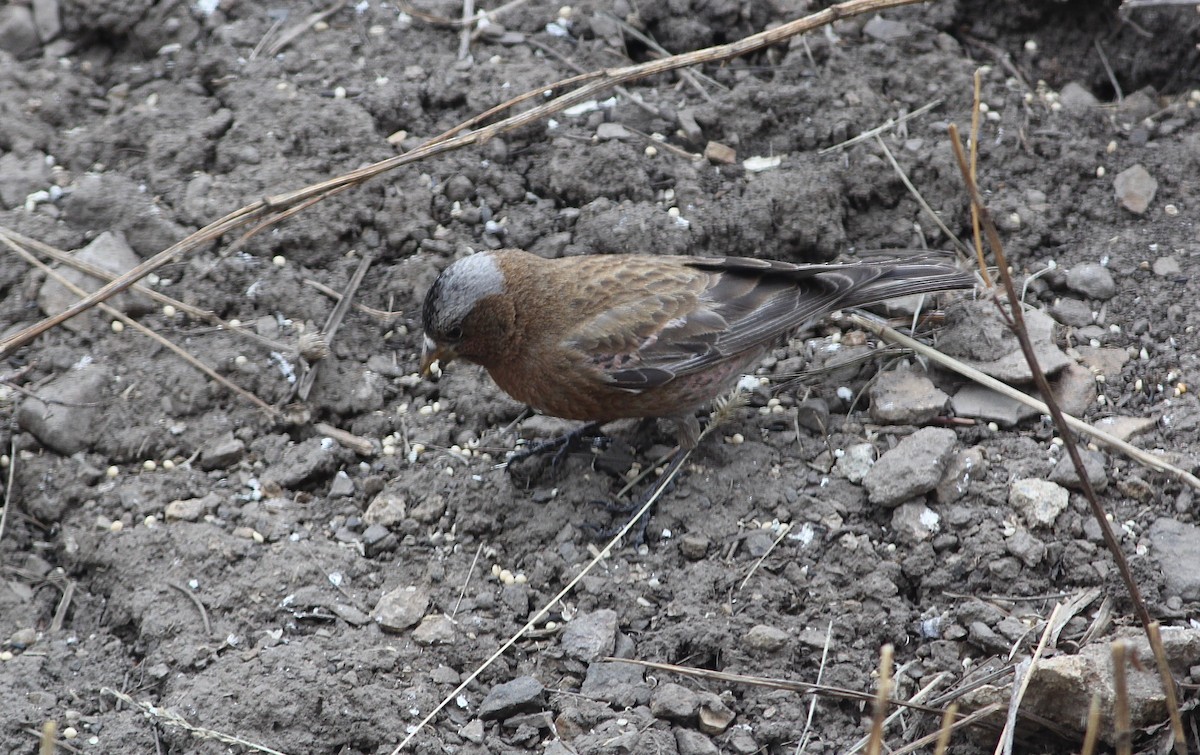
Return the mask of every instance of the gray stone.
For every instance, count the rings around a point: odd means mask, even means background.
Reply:
[[[735,713],[722,700],[718,695],[710,692],[701,692],[697,694],[699,698],[698,721],[699,728],[703,733],[713,736],[721,734],[726,730],[735,718]]]
[[[962,301],[947,309],[946,324],[939,340],[939,348],[944,352],[997,379],[1012,384],[1032,382],[1032,373],[1017,340],[991,300],[975,301]],[[1040,367],[1047,376],[1055,374],[1073,362],[1057,345],[1054,332],[1055,324],[1053,319],[1039,310],[1026,310],[1024,314],[1026,326]]]
[[[16,3],[8,3],[0,8],[0,50],[7,52],[16,57],[23,57],[34,54],[39,46],[39,37],[33,13],[29,7]]]
[[[617,612],[611,609],[602,609],[594,612],[578,614],[567,624],[561,638],[562,651],[568,656],[587,663],[613,654],[618,623]]]
[[[485,731],[484,730],[484,725],[481,719],[475,718],[459,729],[458,734],[464,739],[474,744],[481,744],[484,740]]]
[[[940,503],[951,503],[960,499],[968,491],[971,480],[983,479],[987,471],[987,465],[983,450],[977,447],[962,450],[955,454],[947,466],[945,473],[935,489],[936,500]]]
[[[828,404],[825,400],[818,398],[811,398],[800,402],[797,406],[797,421],[800,426],[823,435],[828,433],[830,412]]]
[[[1072,115],[1078,116],[1086,113],[1099,104],[1098,98],[1080,83],[1072,81],[1063,86],[1059,93],[1059,100],[1066,112]]]
[[[924,424],[944,413],[949,402],[948,395],[936,387],[928,377],[905,370],[893,370],[879,374],[869,390],[871,417],[878,423],[919,425]]]
[[[596,137],[602,141],[615,140],[628,140],[633,136],[626,127],[618,123],[610,122],[606,122],[600,124],[597,128],[596,133]]]
[[[585,697],[604,701],[618,708],[626,708],[647,703],[650,696],[650,690],[645,681],[643,667],[628,663],[597,661],[589,665],[579,693]]]
[[[1200,527],[1167,518],[1159,518],[1151,524],[1149,530],[1150,552],[1158,562],[1163,575],[1167,593],[1188,601],[1200,601]]]
[[[897,507],[893,511],[891,523],[892,529],[895,533],[910,542],[920,542],[928,539],[940,531],[940,516],[922,502],[906,502]]]
[[[43,190],[49,185],[51,178],[45,155],[39,152],[27,153],[20,156],[13,152],[0,155],[0,209],[10,209],[22,206],[25,202],[28,195],[36,191]]]
[[[951,409],[956,416],[978,419],[988,422],[995,422],[1001,427],[1012,427],[1038,415],[1038,411],[1030,406],[977,383],[968,383],[958,390],[951,401]]]
[[[72,253],[76,259],[115,274],[121,274],[138,265],[141,261],[121,235],[105,231],[85,247]],[[55,315],[73,305],[80,297],[70,291],[58,281],[48,277],[38,291],[38,307],[47,315]],[[150,310],[149,300],[143,296],[124,293],[107,300],[111,306],[128,314],[136,314]],[[64,267],[56,267],[57,272],[65,279],[90,293],[97,290],[104,282],[76,270]],[[98,309],[74,317],[64,323],[70,329],[79,332],[99,324],[103,315]]]
[[[1072,267],[1066,274],[1066,284],[1069,289],[1082,294],[1090,299],[1107,300],[1113,297],[1116,292],[1116,286],[1114,278],[1107,268],[1097,263],[1089,263]]]
[[[328,493],[330,498],[337,498],[354,496],[355,488],[353,480],[348,476],[344,470],[340,470],[335,474]]]
[[[681,538],[679,542],[679,549],[681,554],[689,561],[697,561],[702,559],[706,556],[711,543],[710,539],[702,534],[698,533],[689,533]]]
[[[700,732],[690,729],[676,728],[674,732],[679,755],[719,755],[720,751],[714,743],[706,736]]]
[[[165,521],[186,521],[193,522],[197,521],[209,511],[215,509],[221,499],[214,493],[210,493],[202,498],[175,500],[168,503],[164,510]]]
[[[457,633],[455,622],[443,613],[436,613],[424,617],[412,633],[413,640],[419,644],[425,646],[454,644]]]
[[[383,630],[391,632],[401,632],[421,621],[429,605],[430,599],[428,593],[422,589],[411,586],[394,589],[382,595],[374,609],[373,616]]]
[[[540,681],[531,676],[524,676],[496,686],[491,690],[480,704],[478,715],[483,720],[503,719],[518,714],[538,711],[542,708],[544,688]]]
[[[1182,269],[1178,258],[1174,256],[1165,256],[1157,258],[1152,264],[1151,268],[1153,273],[1161,277],[1170,277],[1182,275]]]
[[[1118,202],[1129,211],[1140,215],[1145,213],[1156,194],[1158,186],[1156,179],[1139,163],[1119,173],[1114,179],[1113,184],[1115,196]]]
[[[1109,378],[1114,378],[1120,375],[1123,367],[1129,360],[1129,353],[1124,348],[1104,347],[1095,348],[1089,345],[1081,345],[1076,348],[1084,365],[1094,373],[1102,374]]]
[[[219,469],[226,469],[235,464],[241,459],[245,451],[245,445],[241,440],[234,437],[231,431],[210,442],[201,452],[197,465],[202,469],[208,471]]]
[[[1086,475],[1094,490],[1100,492],[1107,488],[1108,482],[1106,471],[1106,459],[1102,453],[1080,448],[1079,451]],[[1082,484],[1069,455],[1064,452],[1049,476],[1051,481],[1069,488],[1082,489]]]
[[[872,39],[883,42],[892,42],[906,39],[912,35],[912,30],[906,22],[890,20],[878,15],[872,15],[863,27],[863,33]]]
[[[941,479],[957,445],[957,437],[951,429],[926,427],[921,429],[904,439],[894,447],[881,456],[863,480],[863,486],[867,489],[871,503],[886,506],[894,506],[933,490]]]
[[[666,719],[681,723],[689,723],[695,719],[699,708],[700,702],[696,693],[692,690],[679,684],[668,682],[659,685],[651,694],[650,705],[650,711],[657,718]]]
[[[264,474],[264,478],[273,480],[286,490],[326,476],[332,472],[336,464],[335,445],[321,438],[310,438],[285,449],[281,459]]]
[[[1031,568],[1035,567],[1041,563],[1047,552],[1047,546],[1023,528],[1020,528],[1006,539],[1005,545],[1008,552],[1022,562],[1026,567]]]
[[[1069,505],[1069,492],[1061,486],[1051,481],[1033,478],[1015,480],[1010,487],[1008,499],[1009,503],[1014,509],[1022,514],[1026,522],[1032,526],[1051,527],[1059,516]]]
[[[106,407],[102,405],[109,374],[94,362],[77,369],[72,368],[37,391],[37,397],[28,398],[22,402],[17,413],[17,422],[21,428],[35,436],[42,445],[58,453],[68,456],[94,447],[98,443],[102,413]]]
[[[405,498],[399,491],[392,488],[386,488],[373,498],[363,516],[364,521],[370,524],[378,524],[390,528],[398,526],[407,516],[407,507]]]
[[[40,38],[43,43],[49,42],[58,37],[61,32],[61,21],[58,0],[33,0],[32,9],[34,20]]]
[[[1061,324],[1074,327],[1082,327],[1092,324],[1093,316],[1091,307],[1084,301],[1074,298],[1064,297],[1055,302],[1050,309],[1051,315]]]
[[[1154,428],[1157,423],[1152,417],[1113,416],[1102,418],[1095,422],[1093,426],[1121,440],[1125,440]]]
[[[1097,397],[1095,375],[1087,367],[1074,363],[1064,368],[1051,383],[1052,392],[1062,412],[1076,417],[1083,415]]]
[[[786,632],[775,627],[760,624],[751,628],[743,638],[744,645],[751,651],[765,653],[774,653],[785,647],[788,641],[788,636]]]
[[[837,460],[835,467],[839,473],[852,483],[861,483],[874,465],[876,453],[874,447],[868,443],[850,445]]]

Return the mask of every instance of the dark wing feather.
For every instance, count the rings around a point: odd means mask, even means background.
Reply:
[[[725,360],[766,347],[782,335],[837,309],[867,304],[899,296],[971,287],[975,279],[943,261],[915,258],[845,265],[804,265],[746,258],[658,258],[658,264],[671,263],[671,275],[642,275],[637,285],[618,290],[610,307],[574,330],[566,345],[582,352],[609,385],[632,390],[641,390],[663,385],[676,377],[703,371]]]

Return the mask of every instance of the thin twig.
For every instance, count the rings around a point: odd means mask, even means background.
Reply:
[[[190,599],[197,609],[200,614],[204,626],[205,636],[212,637],[212,627],[205,607],[196,594],[192,591],[180,584],[173,581],[167,581],[166,584],[170,587],[180,592]]]
[[[192,724],[175,712],[149,703],[135,700],[123,692],[107,687],[102,687],[99,693],[110,695],[127,704],[142,710],[147,716],[164,725],[185,730],[197,737],[240,746],[269,755],[287,755],[280,751],[239,737]]]
[[[368,253],[363,255],[359,265],[347,284],[342,296],[337,302],[327,318],[321,336],[327,345],[332,344],[357,291],[360,286],[373,260],[373,255]],[[314,384],[320,363],[318,361],[309,366],[297,386],[296,394],[300,401],[306,401]]]
[[[1103,49],[1098,38],[1094,40],[1094,45],[1103,67],[1113,87],[1117,103],[1123,102],[1123,91]]]
[[[0,543],[3,539],[9,510],[13,495],[15,476],[15,471],[17,463],[16,442],[18,436],[14,433],[10,438],[10,448],[7,480],[3,504],[3,508],[0,512]]]
[[[903,114],[895,118],[889,118],[879,125],[837,144],[818,150],[817,154],[821,156],[850,147],[878,136],[910,120],[924,115],[944,102],[944,98],[937,98],[914,110]]]
[[[1017,675],[1021,682],[1014,687],[1004,729],[995,748],[995,755],[1011,755],[1013,740],[1015,736],[1018,712],[1029,685],[1036,671],[1038,662],[1046,647],[1053,630],[1057,626],[1059,615],[1064,605],[1060,603],[1056,605],[1049,618],[1043,631],[1038,645],[1028,662],[1023,674],[1019,669]]]
[[[922,209],[954,244],[964,259],[971,258],[971,250],[948,227],[941,218],[932,208],[912,183],[890,149],[880,137],[876,135],[875,139],[894,170],[906,187],[916,200]]]
[[[283,32],[275,42],[270,45],[267,51],[267,57],[272,57],[280,52],[293,41],[318,23],[335,14],[345,6],[348,0],[337,0],[333,5],[324,11],[311,14],[301,22]]]
[[[1158,668],[1166,699],[1173,736],[1176,755],[1187,755],[1187,745],[1178,703],[1175,680],[1171,672],[1162,640],[1159,622],[1155,621],[1148,628],[1149,641]]]
[[[468,587],[485,543],[481,541],[477,548],[453,608],[449,615],[452,620],[456,615]]]
[[[1115,698],[1113,716],[1115,747],[1117,755],[1132,755],[1132,729],[1127,678],[1127,661],[1128,645],[1124,639],[1112,642],[1111,653],[1113,683]]]
[[[973,77],[973,98],[972,117],[970,137],[970,168],[971,180],[977,184],[978,145],[982,94],[982,69],[976,68]],[[993,287],[984,258],[979,215],[972,203],[971,210],[972,230],[976,257],[979,270],[987,288]]]
[[[792,529],[792,523],[780,527],[780,532],[771,545],[755,563],[754,563],[738,586],[736,593],[740,593],[750,579],[760,567],[765,560]]]
[[[958,708],[958,703],[954,702],[948,707],[940,725],[937,739],[934,751],[934,755],[946,755],[951,735],[953,734],[954,722]]]
[[[893,684],[892,680],[894,647],[890,644],[885,644],[881,650],[878,672],[878,688],[874,700],[869,741],[866,749],[867,755],[880,755],[883,747],[884,721],[887,711]]]
[[[1094,755],[1099,736],[1101,725],[1101,705],[1099,693],[1094,693],[1089,708],[1083,743],[1081,749],[1081,755]]]
[[[817,703],[818,697],[814,694],[810,700],[805,726],[796,749],[795,755],[801,755],[806,751]],[[818,668],[816,684],[820,685],[825,671],[832,642],[833,619],[830,619],[827,625],[827,630],[823,644],[821,659]]]

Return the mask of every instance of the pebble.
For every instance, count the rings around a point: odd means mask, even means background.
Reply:
[[[1172,277],[1182,275],[1182,269],[1178,258],[1174,256],[1157,257],[1151,265],[1152,272],[1161,277]]]
[[[1102,418],[1093,424],[1096,428],[1122,440],[1127,440],[1132,437],[1152,429],[1157,425],[1156,420],[1151,417],[1113,416]]]
[[[34,54],[39,46],[39,37],[32,10],[25,5],[14,3],[9,3],[0,8],[0,49],[16,57],[23,57]]]
[[[724,732],[735,718],[735,713],[722,700],[718,695],[710,692],[700,692],[698,696],[700,701],[698,712],[699,729],[703,732],[710,735],[718,735]]]
[[[1037,410],[1003,394],[976,383],[967,383],[955,394],[951,401],[951,408],[955,416],[978,419],[995,423],[1002,427],[1011,427],[1038,415]]]
[[[240,461],[245,452],[245,444],[230,432],[216,438],[202,450],[198,463],[199,467],[206,471],[229,468]]]
[[[765,653],[774,653],[786,646],[788,642],[788,636],[786,632],[775,627],[759,624],[748,630],[743,639],[744,644],[750,651]]]
[[[472,743],[477,745],[482,743],[484,739],[484,725],[481,719],[475,718],[459,729],[458,734],[464,739]]]
[[[369,524],[376,524],[390,528],[398,526],[407,516],[407,505],[405,497],[395,489],[387,488],[374,497],[363,515],[363,520]]]
[[[344,470],[340,470],[335,474],[329,490],[329,498],[349,497],[354,495],[355,489],[354,483]]]
[[[1093,323],[1092,308],[1085,302],[1077,298],[1064,297],[1055,302],[1050,308],[1051,315],[1061,324],[1074,327],[1083,327]]]
[[[698,533],[690,533],[683,536],[679,541],[679,549],[684,558],[690,561],[698,561],[702,559],[706,556],[711,545],[711,540],[707,537]]]
[[[872,503],[884,506],[894,506],[933,490],[941,479],[957,445],[957,437],[952,429],[927,427],[914,432],[881,456],[862,481]]]
[[[1189,602],[1200,600],[1200,527],[1164,517],[1154,521],[1148,529],[1149,549],[1151,554],[1157,561],[1162,572],[1167,594],[1173,595]]]
[[[383,630],[391,632],[401,632],[415,625],[422,620],[428,608],[430,600],[428,593],[420,588],[410,586],[397,588],[383,594],[374,608],[372,614]]]
[[[543,702],[544,688],[541,682],[531,676],[522,676],[494,687],[481,702],[478,713],[480,719],[486,720],[503,719],[521,713],[535,712],[541,709]]]
[[[165,521],[185,521],[194,522],[199,520],[204,515],[212,504],[213,508],[219,500],[215,493],[201,498],[175,500],[168,503],[164,510]]]
[[[1027,478],[1014,481],[1010,487],[1008,499],[1010,505],[1023,515],[1026,522],[1032,526],[1051,527],[1059,515],[1067,508],[1069,501],[1069,491],[1054,482],[1037,478]]]
[[[650,701],[650,711],[657,718],[670,720],[681,723],[690,723],[695,719],[700,705],[699,697],[693,690],[676,683],[667,682],[659,685],[652,693]]]
[[[58,0],[33,0],[32,9],[34,20],[40,38],[43,43],[49,42],[58,37],[61,32],[61,20]]]
[[[677,728],[674,733],[679,755],[719,755],[720,751],[710,739],[702,733],[691,729]]]
[[[1079,451],[1086,475],[1094,490],[1098,492],[1105,490],[1108,485],[1108,477],[1106,473],[1106,459],[1102,453],[1079,447]],[[1050,481],[1071,488],[1082,489],[1082,484],[1068,453],[1063,454],[1049,476]]]
[[[570,657],[588,663],[613,654],[618,626],[618,617],[616,611],[611,609],[602,609],[593,612],[577,614],[566,626],[560,640],[563,652]]]
[[[106,230],[84,247],[74,252],[72,257],[114,274],[121,274],[140,264],[141,259],[121,235]],[[65,310],[79,299],[62,284],[48,276],[38,291],[37,300],[39,308],[47,315],[54,315]],[[115,296],[110,302],[114,307],[128,314],[144,313],[153,309],[150,300],[143,296],[126,292]],[[67,281],[88,291],[95,291],[102,283],[95,278],[73,269],[61,268],[56,271]],[[95,326],[102,316],[97,309],[85,316],[78,316],[65,322],[64,326],[75,332],[83,332]]]
[[[828,432],[830,411],[828,404],[825,400],[818,398],[811,398],[800,402],[797,406],[797,421],[799,425],[814,432],[824,435]]]
[[[1039,565],[1045,557],[1047,552],[1047,546],[1023,528],[1018,528],[1016,532],[1005,539],[1006,550],[1028,568],[1033,568]]]
[[[333,447],[322,438],[312,437],[285,449],[279,462],[272,464],[268,472],[263,475],[264,479],[273,480],[283,487],[289,489],[298,487],[310,481],[330,475],[336,465],[337,459]]]
[[[589,664],[585,677],[580,689],[580,694],[585,697],[600,700],[620,709],[646,704],[650,697],[650,690],[644,679],[644,671],[642,667],[626,663],[598,661]]]
[[[922,502],[905,502],[893,510],[891,525],[894,532],[904,538],[912,542],[921,542],[928,539],[940,531],[940,516]]]
[[[1032,372],[1017,341],[991,300],[964,303],[947,311],[946,323],[939,340],[939,346],[942,351],[997,379],[1010,384],[1023,384],[1032,382]],[[1073,362],[1058,346],[1055,331],[1056,323],[1050,316],[1039,310],[1027,310],[1024,314],[1027,329],[1040,367],[1048,375],[1054,375]]]
[[[68,370],[38,390],[36,397],[25,398],[17,412],[17,422],[22,429],[34,435],[43,446],[67,457],[94,447],[99,443],[102,430],[102,416],[107,407],[105,389],[109,381],[109,374],[95,362],[78,369]]]
[[[1066,274],[1066,284],[1068,288],[1092,299],[1107,300],[1113,297],[1116,292],[1116,286],[1114,278],[1107,268],[1097,263],[1088,263],[1071,268]]]
[[[987,465],[983,450],[977,446],[957,452],[947,466],[945,473],[935,489],[936,500],[940,503],[952,503],[960,499],[968,490],[971,481],[985,478]]]
[[[869,390],[871,417],[877,422],[885,424],[897,424],[920,425],[928,422],[945,412],[949,402],[949,396],[935,386],[928,377],[905,370],[892,370],[879,374]]]
[[[1113,180],[1114,193],[1118,202],[1129,211],[1139,215],[1144,214],[1156,195],[1158,184],[1155,178],[1139,163],[1119,173]]]
[[[597,128],[596,136],[600,141],[619,140],[628,140],[633,136],[626,127],[618,123],[610,122],[601,123]]]
[[[417,643],[424,646],[443,645],[449,645],[454,643],[457,632],[455,622],[441,612],[424,617],[419,624],[413,631],[413,640]]]
[[[839,473],[849,481],[857,484],[862,482],[876,462],[876,453],[873,445],[866,443],[849,446],[837,460],[835,467]]]
[[[1059,93],[1059,100],[1067,113],[1078,116],[1086,113],[1099,104],[1098,98],[1080,83],[1072,81],[1064,85]]]

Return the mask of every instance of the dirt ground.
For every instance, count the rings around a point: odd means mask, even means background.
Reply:
[[[322,329],[336,302],[309,281],[342,291],[365,255],[372,261],[354,302],[397,315],[349,311],[296,423],[277,422],[129,327],[115,333],[111,315],[90,312],[0,362],[0,441],[7,506],[0,537],[0,753],[34,753],[43,722],[55,720],[71,753],[250,752],[250,743],[288,753],[386,753],[593,557],[596,527],[620,522],[591,502],[615,498],[631,472],[655,463],[672,441],[667,427],[614,425],[610,446],[508,472],[495,466],[521,437],[546,437],[569,425],[525,414],[475,367],[452,364],[438,383],[417,379],[421,298],[439,269],[471,250],[516,245],[547,257],[620,252],[735,255],[818,262],[884,248],[951,248],[951,241],[919,206],[875,140],[822,151],[932,103],[932,108],[880,134],[921,195],[957,237],[972,235],[946,125],[970,123],[973,71],[983,65],[979,178],[1029,302],[1057,320],[1054,338],[1086,419],[1146,420],[1132,440],[1192,472],[1200,462],[1199,381],[1200,15],[1188,5],[1118,11],[1116,2],[942,2],[849,20],[742,60],[636,83],[612,100],[389,175],[314,206],[240,244],[231,236],[157,272],[149,286],[285,346],[252,341],[136,294],[120,306],[265,402],[292,404],[299,336]],[[923,362],[882,351],[842,319],[781,344],[758,369],[776,387],[812,365],[826,371],[775,394],[765,387],[704,445],[657,507],[645,546],[623,545],[416,736],[409,751],[427,753],[844,753],[867,731],[869,704],[728,680],[697,679],[600,660],[610,655],[874,692],[881,646],[895,645],[898,696],[944,707],[948,693],[978,682],[963,710],[1008,700],[1012,666],[1031,654],[1057,601],[1080,600],[1049,646],[1057,666],[1030,685],[1017,752],[1076,752],[1092,692],[1111,710],[1108,644],[1139,624],[1083,497],[1055,467],[1064,454],[1043,417],[952,419],[944,400],[921,418],[888,418],[869,400],[871,380],[923,372]],[[726,43],[806,13],[810,2],[525,2],[499,13],[460,58],[460,30],[378,0],[343,6],[312,27],[303,23],[320,3],[33,1],[0,8],[0,226],[64,250],[91,247],[101,259],[125,268],[242,205],[397,154],[514,95],[584,71],[655,56]],[[1092,454],[1106,507],[1154,618],[1163,623],[1194,749],[1200,663],[1200,538],[1194,489],[1109,451]],[[0,253],[0,336],[36,323],[53,297],[41,273],[4,246]],[[937,438],[940,480],[887,500],[849,460],[917,462],[923,437]],[[1165,715],[1151,663],[1130,670],[1138,750],[1162,751]],[[908,711],[887,730],[894,749],[936,730],[938,715]],[[955,735],[952,752],[992,752],[997,728],[970,727]],[[318,421],[374,442],[371,454],[330,441]],[[1020,483],[1050,479],[1045,502],[1020,509]],[[731,164],[695,158],[711,140],[737,151]],[[462,4],[434,0],[419,7],[432,17],[460,18]],[[936,371],[931,381],[959,401],[962,382]],[[207,739],[172,719],[243,740]]]

